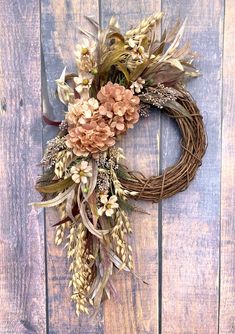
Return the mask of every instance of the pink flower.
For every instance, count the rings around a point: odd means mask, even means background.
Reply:
[[[102,116],[106,116],[110,125],[115,131],[117,135],[124,133],[128,128],[132,128],[135,123],[139,120],[139,108],[140,100],[138,96],[134,96],[131,90],[127,89],[123,86],[116,83],[109,82],[97,93],[97,98],[100,102],[100,106],[98,111]]]

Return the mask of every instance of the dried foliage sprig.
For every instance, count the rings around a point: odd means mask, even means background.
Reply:
[[[76,46],[75,55],[78,73],[66,74],[65,68],[57,82],[58,97],[67,107],[64,119],[59,126],[60,130],[57,136],[48,142],[42,162],[46,172],[37,180],[36,188],[44,197],[44,201],[32,204],[41,207],[56,207],[60,214],[60,220],[54,224],[56,228],[55,244],[59,246],[64,243],[70,263],[69,270],[71,274],[69,285],[72,291],[72,299],[76,305],[76,314],[88,313],[91,307],[97,308],[102,301],[116,294],[112,281],[112,276],[115,269],[133,272],[134,262],[129,237],[132,231],[128,212],[136,208],[129,202],[129,198],[138,198],[146,200],[157,201],[170,196],[186,188],[195,175],[206,149],[206,138],[204,126],[199,110],[184,85],[187,78],[198,76],[198,72],[192,64],[195,54],[191,52],[189,44],[179,46],[185,25],[177,22],[171,31],[165,31],[159,39],[157,30],[164,13],[157,13],[141,21],[138,26],[122,34],[116,19],[112,17],[107,28],[102,30],[92,18],[87,19],[95,26],[96,35],[83,31],[88,37]],[[142,173],[130,171],[123,163],[124,155],[122,149],[115,146],[119,138],[135,125],[142,116],[146,117],[154,108],[165,112],[171,117],[175,118],[182,133],[182,155],[179,162],[174,166],[165,170],[162,175],[146,178]],[[59,125],[45,118],[49,124]]]

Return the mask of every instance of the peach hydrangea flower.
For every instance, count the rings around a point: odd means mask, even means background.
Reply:
[[[130,89],[126,89],[125,87],[118,84],[113,84],[112,82],[108,82],[97,94],[97,100],[93,98],[86,100],[83,99],[77,100],[75,104],[70,106],[66,118],[68,122],[68,134],[66,138],[66,145],[73,150],[74,154],[78,156],[88,156],[90,153],[94,158],[100,152],[105,151],[115,144],[115,137],[126,132],[130,127],[131,129],[139,119],[139,108],[140,100],[138,96],[133,95]]]
[[[87,119],[92,117],[96,110],[98,110],[99,106],[99,102],[95,98],[91,98],[87,100],[79,99],[75,100],[75,104],[69,104],[68,109],[68,111],[65,117],[69,125],[75,125],[79,122],[80,123],[85,123]]]
[[[135,123],[139,120],[139,108],[140,100],[138,96],[134,96],[131,90],[127,89],[123,86],[116,83],[109,82],[101,88],[97,95],[97,98],[100,102],[99,112],[102,116],[106,116],[109,120],[110,127],[115,131],[117,135],[124,133],[127,129],[132,128]]]
[[[97,119],[93,118],[90,122],[83,124],[79,124],[75,127],[72,127],[68,129],[69,134],[67,136],[66,145],[73,150],[74,154],[78,156],[87,156],[91,153],[94,157],[101,151],[106,151],[107,149],[115,144],[114,133],[108,124],[107,124],[101,119]]]

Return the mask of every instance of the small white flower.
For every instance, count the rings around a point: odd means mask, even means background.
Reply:
[[[105,213],[107,217],[111,217],[114,213],[115,211],[119,206],[117,202],[117,197],[116,195],[112,195],[108,200],[108,195],[101,195],[100,200],[103,205],[102,207],[98,209],[98,212],[99,216],[102,216],[104,212]]]
[[[77,44],[75,52],[76,60],[79,71],[82,71],[91,72],[95,70],[97,64],[96,63],[94,54],[96,49],[96,43],[87,39],[83,39],[83,40],[82,44]]]
[[[79,76],[74,78],[74,81],[76,85],[76,90],[84,100],[88,100],[89,98],[89,90],[91,86],[93,78],[93,75],[89,73],[81,73]]]
[[[144,83],[145,85],[145,80],[140,77],[135,81],[134,81],[130,87],[130,88],[134,95],[134,93],[140,93],[143,88]]]
[[[72,180],[76,183],[80,183],[87,184],[88,182],[88,177],[89,179],[92,175],[91,170],[92,172],[92,168],[87,161],[83,160],[82,162],[77,165],[72,167],[70,171],[71,171],[72,176]]]
[[[82,42],[82,44],[78,44],[76,45],[75,56],[79,59],[80,59],[85,56],[87,57],[92,55],[94,52],[96,48],[96,42],[91,40],[89,40],[86,38],[84,38]]]

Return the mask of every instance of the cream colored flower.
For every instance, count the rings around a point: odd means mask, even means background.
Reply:
[[[92,172],[92,168],[87,161],[83,160],[82,162],[77,165],[72,167],[71,169],[72,179],[75,183],[80,183],[87,184],[88,182],[88,177],[89,179],[92,175],[91,170]]]
[[[96,43],[93,41],[87,39],[83,39],[83,40],[82,44],[78,44],[76,47],[75,53],[77,65],[80,71],[84,71],[89,72],[93,70],[96,66],[96,64],[94,54],[96,47]]]
[[[132,49],[131,58],[136,61],[139,61],[137,62],[142,63],[143,61],[144,60],[149,58],[149,54],[145,51],[144,47],[141,45],[142,41],[142,39],[133,39],[131,38],[127,40],[127,42],[128,46]]]
[[[82,40],[82,44],[78,44],[76,45],[75,56],[78,58],[80,58],[84,56],[92,55],[94,52],[96,48],[96,42],[92,40],[87,40],[89,39],[85,38]]]
[[[116,195],[112,195],[108,200],[108,195],[101,195],[100,198],[100,200],[103,205],[102,207],[98,209],[98,212],[99,216],[102,216],[104,212],[105,213],[107,217],[111,217],[114,213],[115,211],[119,206],[117,202],[117,197]]]
[[[135,81],[134,81],[130,87],[131,91],[134,93],[132,94],[137,93],[137,94],[140,93],[143,88],[144,83],[145,85],[145,80],[140,77]]]
[[[89,98],[89,90],[91,86],[93,78],[93,76],[92,74],[83,72],[79,76],[74,78],[74,81],[76,85],[76,90],[84,100],[88,100]]]

